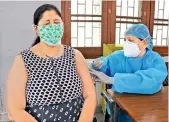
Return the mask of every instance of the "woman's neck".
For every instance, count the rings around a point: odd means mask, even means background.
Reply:
[[[63,45],[59,44],[58,44],[55,46],[50,46],[44,43],[45,42],[40,42],[39,45],[39,49],[42,54],[43,52],[43,55],[51,57],[61,56],[63,53],[63,47],[62,49]]]

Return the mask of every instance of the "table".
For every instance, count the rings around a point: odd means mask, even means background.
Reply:
[[[168,122],[168,86],[165,86],[157,93],[153,95],[149,95],[123,94],[119,94],[112,91],[111,89],[107,90],[107,91],[111,96],[117,105],[127,113],[131,118],[134,122]],[[117,113],[114,113],[114,115],[117,115]]]

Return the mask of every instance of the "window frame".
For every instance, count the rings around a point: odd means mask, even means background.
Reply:
[[[81,51],[85,58],[90,59],[97,58],[103,55],[103,44],[115,44],[116,22],[116,18],[122,17],[124,16],[116,16],[116,1],[102,1],[102,14],[101,21],[102,19],[101,26],[101,47],[75,47],[76,50],[77,48],[80,52]],[[71,1],[61,1],[61,12],[63,17],[64,27],[64,32],[62,40],[62,44],[68,45],[71,46]],[[145,24],[149,28],[151,36],[153,35],[153,27],[155,23],[154,22],[155,3],[155,1],[145,1],[143,0],[142,3],[142,8],[141,23]],[[158,52],[159,53],[163,56],[169,55],[168,54],[168,46],[154,46],[153,50]]]

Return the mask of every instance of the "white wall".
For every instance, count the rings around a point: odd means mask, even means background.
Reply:
[[[3,96],[1,101],[1,98],[0,101],[0,111],[1,113],[3,109],[4,111],[5,101],[5,83],[7,75],[12,63],[15,56],[20,53],[20,51],[31,46],[32,43],[35,38],[35,33],[33,29],[33,15],[35,11],[40,5],[48,3],[50,4],[54,4],[56,6],[61,10],[61,2],[59,1],[25,1],[27,2],[21,1],[11,1],[13,2],[7,1],[0,1],[0,89],[0,98]],[[0,120],[2,120],[1,116],[0,115]]]
[[[46,3],[50,3],[56,5],[60,10],[61,8],[61,2],[59,1],[53,2],[55,1],[50,2],[40,1],[30,1],[24,2],[22,1],[16,2],[17,1],[9,2],[10,1],[6,2],[0,1],[0,68],[0,83],[2,83],[3,85],[5,78],[6,74],[10,67],[14,57],[15,56],[20,53],[21,50],[26,48],[30,47],[33,42],[33,41],[35,38],[35,33],[33,29],[33,15],[35,10],[41,5]]]

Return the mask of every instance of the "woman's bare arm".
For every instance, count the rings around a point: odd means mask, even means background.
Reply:
[[[83,91],[84,103],[82,111],[80,117],[79,122],[92,122],[93,120],[94,115],[96,107],[97,102],[95,86],[94,87],[94,83],[89,72],[88,66],[87,65],[83,56],[79,51],[75,50],[76,63],[77,67],[77,71],[80,76],[83,83]]]
[[[15,59],[11,69],[8,75],[7,84],[7,108],[8,116],[11,121],[18,122],[37,122],[34,117],[33,117],[28,113],[25,111],[26,103],[26,99],[25,92],[27,79],[28,75],[23,61],[22,56],[18,55]]]

